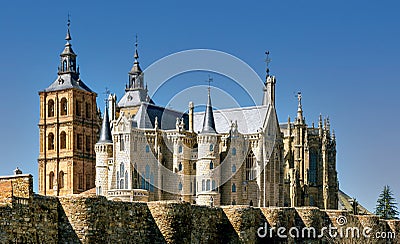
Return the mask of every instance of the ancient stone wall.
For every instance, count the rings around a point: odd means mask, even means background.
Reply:
[[[277,207],[263,208],[255,208],[243,205],[215,207],[192,205],[188,203],[175,201],[149,202],[124,202],[110,201],[101,196],[90,196],[78,195],[57,197],[46,197],[38,195],[31,195],[27,198],[22,194],[25,190],[18,192],[19,196],[13,195],[13,186],[12,181],[2,180],[0,184],[2,190],[0,202],[0,243],[159,243],[340,243],[399,243],[400,224],[399,220],[384,221],[373,215],[353,215],[346,211],[332,210],[324,211],[314,207],[290,208]],[[387,239],[376,237],[376,233],[386,234]],[[22,182],[19,187],[24,186]]]

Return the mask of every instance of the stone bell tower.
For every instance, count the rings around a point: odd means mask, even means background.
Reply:
[[[59,196],[63,195],[80,193],[94,187],[95,175],[95,158],[94,145],[98,140],[98,136],[100,125],[100,119],[96,102],[97,94],[90,89],[80,78],[79,65],[77,68],[76,58],[77,56],[74,52],[71,45],[70,22],[68,18],[68,26],[66,38],[66,43],[63,51],[60,55],[60,65],[58,68],[58,75],[55,81],[47,88],[39,92],[40,100],[39,138],[40,142],[39,156],[38,160],[39,168],[39,193],[45,195]]]

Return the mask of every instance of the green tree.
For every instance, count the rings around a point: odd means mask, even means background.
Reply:
[[[388,185],[385,185],[377,201],[377,205],[375,209],[375,214],[380,217],[384,219],[397,219],[397,216],[399,213],[395,199]]]

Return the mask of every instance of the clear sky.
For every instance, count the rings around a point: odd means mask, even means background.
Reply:
[[[59,57],[64,45],[67,14],[71,14],[71,28],[73,49],[78,55],[82,80],[99,94],[98,105],[104,107],[102,91],[107,87],[120,98],[123,93],[129,69],[132,65],[135,35],[139,34],[139,50],[141,67],[145,68],[160,58],[179,51],[197,48],[213,49],[229,53],[241,59],[252,67],[261,78],[265,76],[265,50],[270,50],[272,61],[270,65],[271,71],[277,78],[277,108],[279,120],[283,123],[290,116],[295,117],[297,101],[294,94],[300,90],[303,94],[303,107],[307,123],[316,122],[320,113],[330,116],[331,125],[337,136],[337,168],[341,189],[358,200],[370,210],[374,209],[377,197],[385,184],[392,186],[396,199],[400,202],[400,187],[399,180],[400,162],[395,153],[400,151],[399,101],[400,27],[400,3],[396,1],[313,1],[158,1],[17,1],[6,1],[1,4],[0,27],[0,77],[2,96],[0,107],[1,118],[0,175],[9,175],[17,165],[26,173],[32,173],[35,178],[35,189],[37,189],[37,175],[39,100],[38,91],[43,90],[56,79]],[[207,74],[198,73],[186,77],[203,81],[207,78]],[[261,97],[262,90],[252,96]],[[148,80],[149,89],[153,89],[152,82]],[[218,98],[214,98],[213,103],[218,104]]]

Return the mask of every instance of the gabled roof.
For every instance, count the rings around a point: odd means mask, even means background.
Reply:
[[[149,100],[146,90],[142,89],[137,89],[135,90],[130,90],[126,91],[124,95],[118,103],[118,107],[128,107],[137,106],[141,104],[143,102],[147,102],[148,98]],[[150,103],[152,103],[153,105],[153,103],[150,99]]]
[[[238,131],[243,134],[251,134],[257,132],[264,127],[264,122],[267,115],[268,110],[269,106],[251,106],[253,107],[236,108],[230,109],[214,110],[213,113],[215,124],[216,131],[219,133],[228,133],[231,128],[231,122],[237,121],[238,125]],[[194,115],[194,128],[195,132],[201,131],[203,126],[203,121],[205,112],[196,112]]]
[[[67,74],[62,74],[58,76],[58,77],[49,87],[44,90],[45,92],[56,91],[72,88],[74,88],[90,92],[93,92],[83,81],[78,78],[72,76],[76,76],[71,73],[65,73]]]

